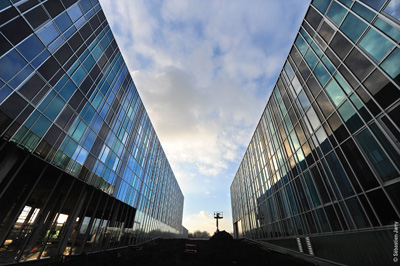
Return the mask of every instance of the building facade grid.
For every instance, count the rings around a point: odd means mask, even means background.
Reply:
[[[231,199],[235,236],[259,239],[299,239],[310,236],[343,235],[352,232],[391,229],[400,216],[400,159],[399,146],[400,134],[400,89],[400,48],[400,4],[396,1],[313,0],[310,5],[285,63],[237,172],[231,186]],[[324,254],[330,259],[354,263],[349,256],[341,258]],[[387,258],[391,260],[390,248],[386,248]],[[388,237],[384,245],[391,245]]]
[[[0,2],[0,132],[2,139],[2,153],[11,152],[10,143],[21,148],[29,155],[25,158],[38,157],[52,166],[42,165],[47,169],[60,169],[60,181],[67,178],[72,183],[62,188],[58,182],[49,187],[47,202],[34,206],[33,198],[48,181],[47,170],[32,177],[33,187],[26,188],[30,194],[24,198],[32,205],[11,206],[1,212],[0,256],[4,262],[12,262],[47,257],[44,246],[39,253],[25,255],[27,247],[34,248],[33,244],[47,238],[53,238],[53,248],[56,241],[63,233],[61,229],[65,224],[71,225],[73,215],[77,218],[76,238],[83,237],[88,242],[104,242],[112,234],[129,234],[136,244],[161,234],[180,234],[182,230],[183,196],[159,140],[148,116],[100,5],[98,0],[50,0],[46,1],[28,0],[5,0]],[[44,233],[38,238],[33,231],[45,209],[56,196],[49,196],[51,190],[56,188],[67,192],[60,206],[65,206],[77,185],[85,187],[82,193],[88,196],[76,195],[76,206],[69,208],[69,213],[62,213],[54,207],[51,212],[55,214]],[[29,162],[24,161],[14,177],[11,172],[0,173],[0,204],[16,201],[9,193]],[[70,246],[61,252],[75,254],[84,250]],[[19,244],[22,232],[33,232],[24,238],[23,245]],[[93,216],[85,216],[83,210],[93,208]],[[10,157],[2,156],[2,164],[10,163]],[[85,251],[93,251],[103,248],[91,246]],[[113,198],[98,194],[97,189]],[[58,231],[57,235],[49,236],[50,231]],[[119,219],[119,226],[109,225]],[[102,209],[108,216],[97,214]],[[78,216],[78,209],[82,209],[82,216]],[[81,207],[78,198],[85,203]]]

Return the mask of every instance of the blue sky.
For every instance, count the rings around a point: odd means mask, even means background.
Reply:
[[[148,113],[184,195],[185,201],[183,225],[191,231],[200,230],[212,233],[216,230],[213,211],[224,211],[224,219],[220,221],[220,229],[232,232],[230,193],[230,186],[288,53],[310,1],[306,0],[290,0],[284,1],[268,0],[252,1],[212,0],[207,1],[175,0],[162,1],[136,0],[100,0],[104,11]]]

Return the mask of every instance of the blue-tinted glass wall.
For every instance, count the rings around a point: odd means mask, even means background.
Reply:
[[[6,0],[0,2],[0,133],[3,138],[29,151],[66,172],[96,187],[138,210],[135,220],[135,229],[146,233],[156,230],[178,233],[181,229],[183,205],[183,196],[126,66],[101,8],[97,0],[69,0],[29,1]],[[149,238],[149,234],[142,234],[139,238]]]
[[[399,5],[397,1],[314,0],[310,6],[247,150],[231,185],[232,206],[234,226],[237,236],[272,239],[345,232],[367,228],[386,228],[399,219],[400,207],[399,195],[400,191],[399,175],[400,165],[399,145],[400,135],[400,89],[400,53],[399,44],[400,38]]]

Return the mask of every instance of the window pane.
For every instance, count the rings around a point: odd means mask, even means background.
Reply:
[[[301,36],[299,34],[296,39],[295,44],[298,49],[303,56],[306,53],[308,46]]]
[[[18,51],[29,61],[30,61],[34,58],[45,48],[42,43],[36,36],[37,35],[33,34],[27,39],[23,42],[17,46]]]
[[[314,5],[321,13],[325,13],[325,12],[327,9],[331,1],[329,0],[313,0],[312,5]]]
[[[318,64],[313,71],[318,80],[321,84],[323,87],[326,84],[330,77],[329,73],[326,70],[321,63],[318,63]]]
[[[50,44],[59,34],[58,32],[52,23],[49,23],[42,31],[38,33],[39,36],[46,45]]]
[[[384,10],[385,12],[398,20],[400,20],[400,2],[395,0],[392,0]]]
[[[353,2],[353,0],[339,0],[339,2],[340,2],[347,6],[348,7],[350,7]]]
[[[400,59],[400,49],[398,48],[396,48],[381,64],[381,67],[394,79],[399,83],[400,83],[400,76],[399,78],[400,72],[400,63],[399,65]]]
[[[365,107],[355,94],[352,94],[350,97],[350,99],[353,104],[359,112],[364,120],[367,122],[372,118]]]
[[[1,68],[0,74],[0,78],[1,78],[6,82],[26,65],[27,63],[15,49],[14,49],[0,59],[0,70]]]
[[[345,95],[337,83],[332,79],[328,84],[325,89],[328,94],[336,106],[339,106],[340,104],[346,97]]]
[[[364,124],[360,118],[351,104],[347,101],[345,101],[345,102],[338,110],[346,125],[351,133],[353,133],[357,130]]]
[[[63,108],[65,106],[65,102],[58,96],[56,96],[49,106],[47,108],[44,113],[47,117],[54,121],[54,120]]]
[[[75,21],[77,20],[82,16],[82,12],[78,5],[79,4],[74,4],[74,5],[70,7],[67,11],[70,16],[74,22]]]
[[[374,25],[390,37],[396,41],[399,41],[400,39],[400,31],[390,25],[381,19],[379,17],[374,23]],[[399,5],[399,10],[400,10],[400,7]]]
[[[368,129],[365,129],[357,135],[356,138],[359,143],[369,159],[379,174],[383,181],[387,181],[395,178],[399,175],[396,170],[390,161]]]
[[[40,116],[38,120],[36,122],[31,129],[34,133],[35,133],[40,137],[42,137],[49,127],[50,127],[51,123],[48,119],[43,116]]]
[[[385,0],[360,0],[363,2],[375,9],[378,10],[380,9],[385,2]]]
[[[327,15],[328,15],[329,19],[330,17],[337,25],[341,25],[340,24],[347,12],[348,11],[339,4],[335,2],[334,1]]]
[[[54,21],[61,32],[63,32],[69,27],[72,25],[72,21],[71,20],[65,11],[64,13],[63,13],[57,17]]]
[[[370,10],[362,5],[356,2],[352,8],[353,12],[354,10],[355,12],[366,20],[370,22],[371,22],[374,17],[375,17],[375,13]]]
[[[310,108],[307,112],[307,116],[314,130],[316,130],[321,124],[313,108]]]
[[[305,56],[305,59],[310,68],[313,69],[318,62],[318,59],[311,50],[308,50],[308,51]]]
[[[372,95],[383,108],[386,108],[400,97],[400,92],[389,79],[387,79],[377,68],[365,81],[363,84]],[[398,65],[398,61],[396,64]]]
[[[363,80],[374,68],[374,67],[370,61],[362,54],[356,49],[353,49],[346,59],[344,63],[348,66],[358,79]]]
[[[321,93],[316,100],[322,111],[325,117],[327,117],[335,110],[331,103],[325,95],[324,93]]]
[[[360,46],[364,48],[371,56],[379,62],[385,54],[387,54],[389,50],[393,47],[393,44],[375,30],[371,28],[363,38],[360,43]]]
[[[321,59],[324,64],[327,68],[332,75],[336,70],[335,68],[330,62],[326,56],[323,56]]]
[[[322,18],[320,14],[319,15],[317,11],[315,11],[315,9],[311,7],[308,12],[305,18],[315,30],[318,26]]]
[[[362,208],[357,198],[352,198],[345,201],[349,209],[349,211],[353,217],[355,223],[358,228],[363,228],[368,227],[370,226],[368,221]]]
[[[345,20],[340,28],[353,42],[356,42],[361,35],[364,31],[367,26],[366,24],[354,15],[350,13],[349,13]]]
[[[308,99],[308,98],[304,92],[305,91],[301,91],[298,97],[302,106],[303,106],[304,110],[307,110],[310,105],[311,105],[309,100]]]

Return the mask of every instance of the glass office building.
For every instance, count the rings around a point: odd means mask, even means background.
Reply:
[[[400,60],[400,2],[393,0],[313,0],[310,5],[246,152],[231,186],[231,198],[235,236],[259,239],[300,252],[328,260],[351,265],[389,265],[393,262],[395,221],[399,221],[400,207]]]
[[[98,0],[1,0],[0,5],[0,221],[0,264],[4,264],[105,250],[142,242],[158,236],[170,237],[182,234],[183,195],[136,89]]]

